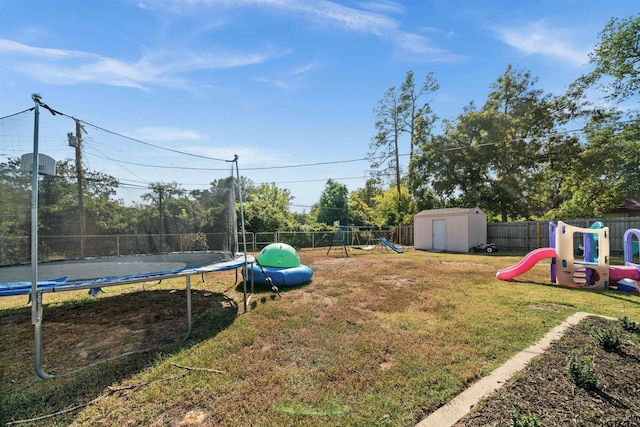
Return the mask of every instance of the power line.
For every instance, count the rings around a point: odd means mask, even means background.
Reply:
[[[46,108],[54,115],[58,114],[72,119],[107,133],[135,142],[162,150],[193,157],[216,161],[229,162],[230,160],[211,157],[187,152],[164,147],[124,135],[116,132],[52,109],[45,104],[41,105]],[[389,157],[388,156],[378,156],[352,159],[287,165],[263,167],[248,167],[242,169],[248,171],[270,170],[321,166],[377,160]],[[102,155],[91,154],[97,157],[112,161],[124,169],[133,174],[132,172],[123,167],[120,163],[143,167],[173,169],[215,171],[224,171],[228,169],[212,168],[147,164],[122,160],[117,160],[107,156]],[[519,138],[515,139],[498,141],[474,145],[473,147],[481,147],[513,142],[525,142],[526,138]],[[538,138],[543,141],[559,135],[585,131],[586,126],[581,128],[577,129],[556,132],[551,135]],[[452,151],[468,149],[473,146],[444,147],[444,151]],[[0,119],[23,113],[34,109],[33,107],[14,114],[0,118]],[[616,124],[625,124],[637,122],[638,119],[619,122]],[[406,157],[411,154],[398,154],[398,157]]]
[[[274,184],[285,184],[300,183],[315,182],[319,182],[326,181],[329,179],[331,179],[335,181],[345,180],[356,179],[362,179],[366,177],[362,176],[355,176],[353,177],[329,178],[319,179],[302,180],[292,181],[286,181],[274,182]]]
[[[1,117],[0,116],[0,120],[6,119],[11,117],[16,116],[23,113],[31,111],[35,109],[35,107],[31,107],[31,108],[26,109],[22,111],[5,116]]]
[[[100,155],[93,153],[90,155],[100,158],[112,161],[116,163],[120,163],[143,167],[155,168],[162,169],[169,169],[192,170],[215,171],[228,171],[228,168],[210,168],[200,167],[178,166],[167,165],[151,164],[147,164],[119,159],[115,159],[104,155]],[[100,152],[98,149],[93,148],[97,151]]]
[[[80,119],[74,117],[65,113],[55,110],[47,105],[40,101],[39,105],[51,112],[52,115],[61,115],[81,123],[110,134],[138,143],[156,148],[162,150],[184,155],[194,157],[223,162],[230,162],[234,160],[215,158],[186,152],[164,147],[127,136]],[[28,109],[16,114],[20,114],[30,109]]]
[[[388,156],[379,156],[381,157],[362,158],[354,159],[323,162],[310,163],[293,165],[274,166],[268,167],[246,167],[242,170],[267,170],[280,169],[295,168],[317,166],[331,165],[345,163],[352,163],[362,161],[368,161],[386,157]],[[407,154],[400,156],[409,156]]]
[[[362,161],[367,161],[374,160],[386,157],[387,156],[378,156],[380,157],[363,158],[312,163],[264,167],[243,167],[242,170],[247,171],[269,170],[280,169],[296,168],[318,166],[330,165],[346,163],[352,163]],[[93,156],[111,161],[143,167],[167,169],[195,170],[212,171],[225,171],[229,168],[214,168],[200,167],[180,166],[170,165],[148,164],[119,159],[117,160],[107,156],[92,153]],[[401,157],[409,156],[409,154],[400,154]],[[100,152],[97,148],[96,151]]]
[[[147,142],[131,137],[115,132],[83,120],[78,120],[82,123],[116,136],[138,143],[156,148],[162,150],[184,155],[199,158],[223,162],[228,162],[233,161],[228,159],[223,159],[206,156],[173,149],[161,146]]]

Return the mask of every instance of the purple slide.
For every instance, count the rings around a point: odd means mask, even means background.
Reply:
[[[500,280],[508,281],[528,271],[536,265],[541,260],[547,258],[556,258],[556,252],[555,248],[540,248],[528,253],[523,259],[513,266],[500,270],[496,274],[496,278]]]

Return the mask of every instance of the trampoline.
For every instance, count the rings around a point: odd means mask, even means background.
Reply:
[[[130,139],[51,109],[41,101],[40,95],[32,94],[35,108],[0,119],[0,123],[12,136],[2,143],[8,145],[6,153],[24,153],[17,159],[0,152],[0,199],[3,210],[0,216],[0,260],[5,265],[0,265],[0,297],[26,295],[30,297],[31,321],[34,326],[34,366],[37,374],[44,379],[52,377],[42,367],[43,296],[47,293],[87,290],[95,297],[101,288],[184,277],[186,289],[187,340],[191,332],[191,276],[227,270],[236,270],[236,285],[239,281],[238,269],[248,270],[248,266],[257,261],[247,253],[244,217],[237,155],[231,160],[213,159],[230,165],[230,174],[216,180],[215,197],[210,201],[212,214],[207,216],[206,225],[186,222],[181,223],[180,239],[167,239],[167,220],[160,190],[158,203],[157,222],[151,212],[143,224],[131,224],[134,230],[125,244],[111,242],[106,228],[101,230],[94,222],[95,233],[88,233],[86,209],[82,199],[92,194],[78,178],[78,215],[50,215],[47,221],[39,220],[39,194],[48,195],[48,201],[57,200],[46,187],[39,189],[40,182],[57,183],[56,160],[42,153],[43,148],[52,153],[59,152],[59,139],[50,137],[40,141],[40,107],[52,113],[45,122],[44,130],[68,125],[67,120],[76,125],[78,135],[82,126],[91,127],[93,137],[105,144],[130,144]],[[249,281],[244,274],[242,278],[244,310],[246,311],[253,291],[253,277]],[[29,142],[31,134],[23,128],[24,116],[33,111],[33,145]],[[183,251],[182,234],[195,235],[196,239],[185,243],[203,250]],[[80,139],[77,135],[73,144],[79,151]],[[208,229],[211,239],[202,231]]]
[[[131,280],[138,282],[142,280],[155,280],[159,277],[180,274],[190,270],[206,266],[232,262],[230,255],[220,251],[198,251],[196,252],[180,252],[161,254],[148,254],[80,259],[49,261],[39,262],[37,270],[38,280],[37,284],[38,290],[52,292],[64,290],[68,287],[77,289],[83,284],[95,289],[98,285],[106,286]],[[31,283],[29,279],[32,272],[32,266],[28,263],[8,266],[0,267],[0,296],[27,294],[31,292]]]
[[[228,253],[217,251],[201,251],[197,252],[182,252],[162,254],[138,255],[44,262],[38,263],[38,278],[35,295],[32,295],[32,282],[24,280],[32,271],[31,266],[23,264],[0,267],[0,296],[29,295],[36,314],[34,325],[34,369],[41,378],[50,378],[54,376],[45,371],[42,365],[43,319],[43,294],[88,289],[90,293],[102,288],[181,277],[185,277],[186,301],[186,333],[182,340],[187,340],[191,333],[192,321],[191,286],[191,276],[221,271],[236,270],[236,284],[238,280],[237,271],[255,262],[255,258],[251,255],[239,254],[233,257]],[[248,301],[245,285],[245,309]],[[133,353],[129,352],[114,357],[123,357]]]

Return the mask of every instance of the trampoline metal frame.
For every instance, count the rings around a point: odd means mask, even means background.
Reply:
[[[43,289],[36,289],[35,294],[31,291],[31,301],[35,317],[33,322],[34,328],[34,368],[38,376],[44,379],[48,379],[56,376],[45,371],[42,364],[43,360],[43,294],[48,293],[71,291],[126,285],[181,277],[185,277],[187,330],[180,342],[186,341],[191,334],[192,324],[191,276],[210,272],[236,270],[236,284],[238,280],[237,272],[239,268],[246,270],[248,264],[255,262],[255,257],[242,255],[233,261],[193,269],[189,269],[170,274],[146,275],[142,277],[98,283],[93,281],[66,283],[56,286]],[[137,351],[123,353],[66,373],[61,375],[69,375],[91,366],[133,354],[148,351],[150,349],[142,349]],[[243,301],[246,312],[249,298],[246,291],[247,274],[243,278],[244,286]],[[251,275],[251,289],[253,290],[253,279]]]

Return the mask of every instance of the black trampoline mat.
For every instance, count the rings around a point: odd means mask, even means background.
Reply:
[[[219,251],[200,251],[196,252],[179,252],[160,254],[132,255],[83,259],[40,262],[38,266],[38,280],[44,280],[67,277],[69,281],[91,280],[101,278],[134,275],[201,267],[233,259],[230,253]],[[0,283],[30,281],[32,276],[32,268],[30,264],[20,264],[0,267]]]

